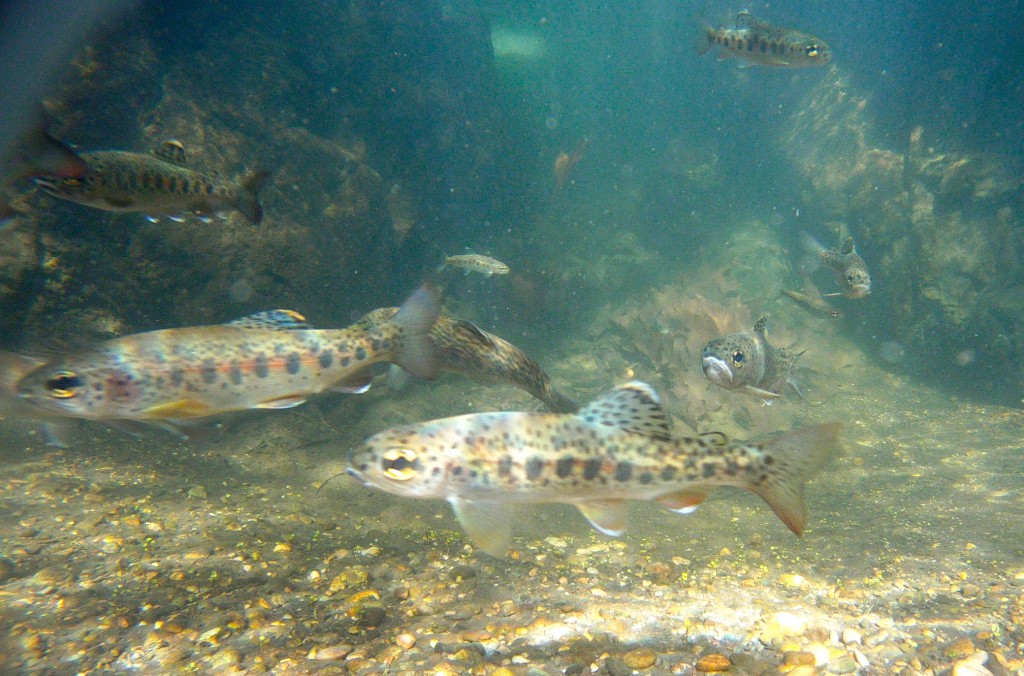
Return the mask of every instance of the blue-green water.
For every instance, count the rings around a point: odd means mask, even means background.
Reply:
[[[471,321],[520,347],[543,367],[558,390],[584,403],[625,380],[641,379],[658,390],[679,434],[714,430],[745,439],[830,420],[843,424],[844,452],[807,484],[808,528],[798,539],[755,497],[728,488],[686,518],[649,503],[631,505],[630,529],[620,540],[595,533],[575,511],[555,504],[516,508],[514,549],[502,559],[477,551],[443,502],[400,498],[359,485],[344,474],[347,449],[390,426],[480,411],[542,410],[541,403],[505,383],[479,384],[456,374],[402,386],[380,380],[364,395],[324,394],[293,410],[217,416],[180,436],[116,421],[61,420],[63,447],[54,447],[38,410],[15,403],[18,374],[5,373],[0,453],[0,671],[19,674],[138,670],[147,673],[695,673],[709,654],[727,656],[733,673],[1024,673],[1021,430],[1024,365],[1024,241],[1021,237],[1022,65],[1017,2],[953,9],[929,3],[786,3],[743,7],[760,19],[813,34],[832,48],[828,65],[797,69],[751,66],[695,49],[701,24],[734,26],[736,6],[657,2],[628,6],[575,3],[146,3],[92,16],[51,14],[34,23],[26,5],[8,4],[3,19],[5,198],[14,213],[0,224],[0,349],[46,359],[136,332],[219,323],[269,308],[294,308],[319,327],[343,327],[374,308],[397,305],[426,277],[444,284],[444,315]],[[256,168],[270,170],[260,225],[231,212],[210,222],[104,211],[58,199],[33,186],[16,151],[37,100],[43,100],[49,133],[79,150],[148,150],[176,138],[194,166],[228,177]],[[713,386],[701,373],[701,348],[710,338],[751,327],[766,312],[771,343],[803,352],[793,375],[801,390],[773,403]],[[806,270],[802,232],[833,248],[851,236],[873,277],[867,297],[824,296],[837,320],[791,302],[782,291],[840,293],[829,269]],[[469,252],[491,255],[511,266],[508,276],[436,272],[444,256]]]

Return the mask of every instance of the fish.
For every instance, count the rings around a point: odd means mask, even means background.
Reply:
[[[767,316],[763,314],[756,322],[752,330],[734,333],[713,339],[706,344],[702,351],[702,366],[705,376],[713,383],[727,390],[741,391],[769,402],[780,397],[787,384],[800,394],[798,387],[792,377],[792,369],[803,352],[795,353],[786,349],[772,346],[766,338]]]
[[[556,188],[563,187],[572,171],[582,158],[586,148],[589,144],[589,138],[583,138],[571,152],[560,152],[555,161],[554,166],[554,171],[556,182]]]
[[[71,148],[54,137],[48,132],[45,114],[40,110],[33,125],[27,129],[12,143],[3,149],[2,161],[0,165],[0,222],[18,215],[18,211],[9,203],[8,196],[18,190],[19,184],[42,174],[46,174],[62,179],[82,179],[90,170],[89,165]]]
[[[446,255],[443,267],[452,267],[464,270],[465,274],[472,272],[476,272],[484,275],[488,277],[492,275],[507,275],[510,271],[510,267],[506,264],[492,257],[473,253],[450,256]]]
[[[809,278],[805,278],[805,282],[804,286],[806,293],[783,288],[781,292],[806,309],[816,314],[833,319],[840,319],[844,316],[842,312],[831,305],[823,299],[818,291]]]
[[[800,264],[805,274],[809,275],[822,265],[832,271],[836,284],[842,289],[841,293],[824,294],[825,297],[842,295],[851,299],[860,299],[865,297],[871,292],[871,278],[864,260],[857,254],[853,238],[848,236],[843,240],[838,248],[826,248],[805,231],[801,236],[801,244],[807,255]]]
[[[548,375],[537,363],[518,347],[468,321],[449,317],[442,314],[430,329],[430,337],[434,346],[439,371],[459,374],[478,382],[508,384],[524,391],[545,404],[551,412],[565,413],[576,412],[580,405],[554,388]],[[357,322],[369,325],[392,319],[398,308],[380,308],[366,315]]]
[[[738,13],[733,27],[715,27],[705,23],[700,29],[698,51],[703,55],[715,46],[728,56],[740,59],[749,64],[777,67],[796,68],[826,65],[830,61],[831,55],[830,49],[826,42],[815,36],[793,29],[775,25],[756,19],[747,10]]]
[[[448,500],[464,530],[483,552],[500,557],[510,545],[512,521],[508,508],[509,503],[562,503],[574,505],[599,532],[618,537],[626,530],[627,500],[653,500],[679,513],[690,513],[718,486],[735,486],[760,495],[794,534],[803,534],[807,517],[803,496],[805,482],[838,452],[840,424],[830,423],[799,428],[764,442],[734,441],[718,431],[694,437],[676,437],[656,391],[647,383],[632,381],[609,391],[574,414],[514,412],[477,413],[394,427],[373,435],[350,451],[346,472],[365,485],[404,497]]]
[[[289,310],[268,310],[223,324],[158,330],[124,336],[50,360],[21,379],[16,387],[21,399],[39,409],[57,415],[108,422],[123,420],[149,422],[174,429],[181,423],[239,410],[290,408],[302,404],[312,394],[355,387],[370,364],[392,361],[418,377],[435,377],[437,360],[428,334],[439,313],[439,293],[432,285],[424,285],[411,295],[391,318],[375,325],[313,330],[299,313]]]
[[[90,167],[84,175],[62,176],[48,173],[34,177],[35,183],[46,192],[58,198],[100,209],[117,212],[141,212],[173,216],[186,212],[209,214],[232,206],[255,225],[263,219],[263,210],[257,195],[269,179],[269,171],[250,172],[234,180],[225,180],[211,173],[202,172],[188,166],[183,145],[176,140],[167,140],[148,154],[125,151],[98,151],[81,153],[79,157]]]

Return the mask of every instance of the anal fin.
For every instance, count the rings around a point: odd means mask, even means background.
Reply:
[[[298,406],[306,402],[306,399],[297,395],[288,395],[253,404],[252,408],[274,410],[286,409]]]
[[[576,504],[578,509],[593,527],[605,534],[616,537],[621,536],[626,530],[627,505],[623,499],[607,499],[605,500],[593,500]]]
[[[709,489],[700,487],[675,492],[658,497],[656,501],[674,512],[682,514],[689,514],[695,511],[699,504],[703,502],[709,493]]]

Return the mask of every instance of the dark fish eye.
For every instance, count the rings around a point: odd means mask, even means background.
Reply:
[[[847,281],[850,283],[854,283],[856,278],[856,276],[852,273],[847,275]]]
[[[807,46],[805,51],[807,56],[814,57],[819,55],[819,49],[818,45],[812,43]]]
[[[77,391],[82,385],[81,378],[75,373],[71,371],[61,371],[54,374],[51,378],[46,381],[45,385],[50,396],[58,399],[71,398],[77,395]]]
[[[732,359],[734,363],[741,364],[745,361],[745,353],[741,350],[735,350],[732,355]]]
[[[62,179],[62,184],[67,187],[78,187],[82,185],[81,179],[73,177],[70,177]]]
[[[390,449],[383,454],[381,464],[385,476],[396,481],[403,481],[411,479],[416,474],[415,465],[415,461],[417,456],[416,452],[409,449]]]

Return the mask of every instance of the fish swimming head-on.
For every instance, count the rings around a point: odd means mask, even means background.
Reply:
[[[710,381],[723,388],[732,390],[759,383],[765,374],[766,344],[760,335],[750,330],[731,334],[713,339],[706,344],[702,351],[702,365],[705,375]]]
[[[837,256],[837,262],[835,266],[836,280],[843,289],[843,295],[852,299],[858,299],[863,298],[871,292],[871,279],[866,264],[856,251],[852,237],[848,237],[842,244]]]

